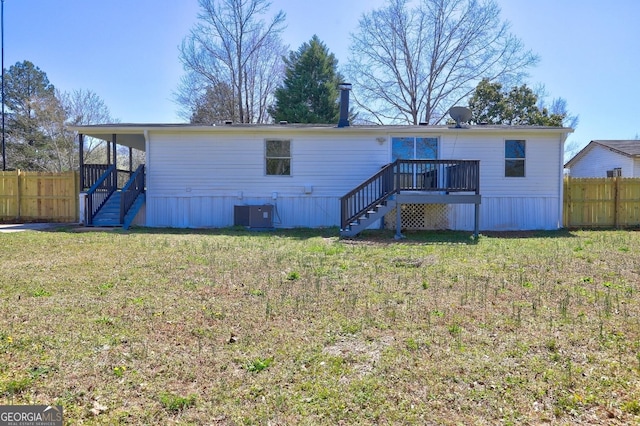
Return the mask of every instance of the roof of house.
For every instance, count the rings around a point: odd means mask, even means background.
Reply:
[[[640,157],[640,140],[593,140],[585,147],[566,163],[564,167],[569,168],[572,166],[589,151],[598,146],[602,147],[616,153],[629,157]]]
[[[472,125],[464,125],[460,127],[444,125],[354,125],[340,128],[334,125],[285,123],[273,124],[224,124],[204,125],[182,124],[167,124],[149,123],[145,124],[127,123],[110,123],[108,124],[67,126],[69,130],[88,136],[111,141],[113,134],[117,135],[117,144],[144,150],[146,133],[152,131],[156,132],[215,133],[238,132],[259,133],[264,135],[282,133],[283,130],[292,134],[296,132],[310,132],[326,134],[365,133],[375,134],[388,133],[394,133],[398,134],[416,132],[434,133],[468,131],[485,132],[523,132],[562,133],[566,136],[574,130],[570,128],[539,126]]]

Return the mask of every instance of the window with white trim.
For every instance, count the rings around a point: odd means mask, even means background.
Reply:
[[[287,140],[266,140],[265,147],[265,155],[266,175],[271,176],[287,176],[291,175],[291,141]]]
[[[505,140],[505,177],[525,177],[525,168],[526,152],[525,148],[526,142],[525,140]]]

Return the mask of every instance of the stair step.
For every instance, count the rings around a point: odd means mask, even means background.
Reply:
[[[391,211],[396,206],[396,202],[393,200],[386,200],[378,204],[374,207],[368,210],[361,212],[359,216],[348,225],[346,229],[341,229],[340,234],[344,237],[351,237],[355,236],[365,229],[373,224],[377,221],[383,219],[385,215]]]
[[[122,226],[120,219],[121,192],[114,192],[106,201],[93,219],[92,224],[93,226],[116,227]]]

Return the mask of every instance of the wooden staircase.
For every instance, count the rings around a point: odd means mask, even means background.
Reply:
[[[397,205],[393,198],[397,191],[397,186],[395,182],[395,169],[397,166],[397,161],[385,166],[377,173],[341,198],[341,226],[340,235],[343,237],[351,237],[355,236],[382,218]]]
[[[108,227],[123,226],[120,222],[120,213],[121,191],[115,191],[107,200],[105,203],[95,215],[92,222],[92,226],[103,227]]]
[[[140,165],[136,171],[130,175],[129,179],[120,191],[117,187],[117,175],[118,171],[112,164],[104,173],[91,187],[87,193],[87,226],[120,227],[128,229],[145,202],[145,176],[144,165]]]
[[[396,201],[392,199],[384,200],[367,210],[362,212],[358,217],[353,220],[343,229],[341,229],[340,234],[343,237],[352,237],[357,235],[372,225],[377,221],[383,219],[386,214],[393,210],[396,206]]]
[[[93,218],[92,225],[98,227],[123,227],[124,229],[128,229],[135,218],[136,215],[145,202],[145,193],[140,193],[125,215],[124,220],[121,220],[121,205],[122,191],[115,191],[107,200],[105,204],[100,209]]]

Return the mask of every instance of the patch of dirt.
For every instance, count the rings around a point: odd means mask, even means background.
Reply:
[[[372,341],[365,341],[356,336],[346,336],[334,344],[323,349],[323,353],[336,357],[340,357],[352,365],[354,371],[361,377],[371,373],[380,359],[381,354],[384,349],[392,344],[395,339],[393,336],[386,336],[378,340]]]
[[[391,262],[394,266],[398,267],[417,268],[423,266],[427,266],[437,264],[437,257],[432,255],[424,257],[420,258],[399,257],[392,259]]]

